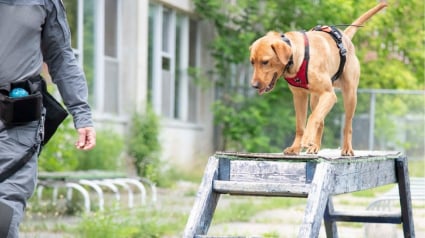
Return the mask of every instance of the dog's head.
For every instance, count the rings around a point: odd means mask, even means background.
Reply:
[[[258,93],[261,95],[266,92],[270,92],[274,87],[278,78],[282,75],[285,68],[289,61],[292,54],[292,51],[290,46],[282,40],[280,33],[274,32],[269,32],[269,33],[255,41],[250,47],[250,61],[254,69],[253,76],[251,82],[251,86],[258,90]]]

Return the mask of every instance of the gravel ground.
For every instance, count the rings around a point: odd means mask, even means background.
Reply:
[[[273,209],[259,212],[253,216],[247,222],[233,222],[217,224],[211,224],[208,235],[215,236],[222,236],[226,235],[256,237],[296,237],[304,214],[305,203],[289,207],[288,209]],[[80,217],[51,217],[34,216],[30,217],[26,217],[21,227],[21,238],[53,238],[74,237],[72,234],[60,232],[62,225],[72,226],[76,224],[80,221]],[[193,204],[198,184],[186,182],[180,182],[172,189],[158,189],[158,209],[162,209],[179,210],[185,213],[189,214]],[[392,238],[403,237],[401,226],[399,225],[384,224],[378,225],[373,224],[369,227],[371,231],[367,237],[365,234],[365,229],[363,225],[358,223],[338,223],[338,233],[341,238],[379,237]],[[355,197],[351,195],[340,195],[334,197],[335,210],[347,211],[362,210],[374,199],[372,198]],[[425,201],[413,201],[414,208],[413,211],[415,226],[416,237],[425,237]],[[229,204],[233,204],[239,200],[243,201],[244,197],[226,196],[222,196],[216,210],[225,209]],[[320,231],[319,237],[326,237],[323,226]],[[46,232],[49,230],[54,230],[58,232]]]

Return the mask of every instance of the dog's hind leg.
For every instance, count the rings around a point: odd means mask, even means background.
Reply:
[[[352,89],[348,89],[352,92],[345,93],[344,91],[343,96],[343,97],[345,112],[345,117],[343,135],[343,143],[341,153],[341,155],[346,156],[353,156],[354,154],[352,146],[352,124],[356,106],[357,100],[357,94],[356,96],[357,91],[356,88],[350,88]]]
[[[294,141],[292,145],[284,150],[284,154],[292,155],[296,155],[300,153],[301,149],[301,141],[304,135],[304,130],[306,123],[308,104],[308,94],[306,91],[294,88],[290,86],[291,91],[293,95],[293,100],[295,110],[296,118],[296,132]]]
[[[352,146],[352,125],[357,103],[357,90],[359,82],[360,74],[360,66],[358,61],[356,57],[352,57],[350,65],[353,66],[346,69],[341,80],[341,86],[340,86],[343,99],[344,108],[345,112],[345,117],[343,135],[343,140],[341,152],[341,156],[353,156],[354,152]]]
[[[345,87],[344,85],[341,87],[343,99],[345,112],[345,117],[343,135],[343,142],[342,146],[341,155],[346,156],[353,156],[354,154],[352,146],[352,127],[353,119],[355,112],[357,101],[357,87]]]

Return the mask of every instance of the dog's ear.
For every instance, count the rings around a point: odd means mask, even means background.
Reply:
[[[273,43],[272,44],[271,46],[278,58],[282,63],[282,64],[287,65],[289,61],[292,54],[292,52],[291,48],[287,44],[282,41],[277,41]]]

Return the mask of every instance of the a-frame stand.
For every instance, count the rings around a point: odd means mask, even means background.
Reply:
[[[397,152],[371,151],[356,151],[356,157],[339,157],[340,150],[323,150],[317,155],[286,156],[282,154],[266,154],[217,152],[214,156],[210,157],[193,207],[184,232],[184,238],[201,237],[206,237],[220,194],[293,197],[306,197],[307,201],[304,218],[298,233],[299,238],[309,238],[318,237],[322,220],[324,219],[327,237],[338,237],[336,222],[340,221],[370,223],[388,223],[403,224],[404,237],[415,237],[412,213],[411,199],[406,157]],[[400,197],[401,213],[396,214],[392,213],[362,211],[357,213],[333,211],[332,195],[348,193],[373,188],[392,183],[398,183]]]

